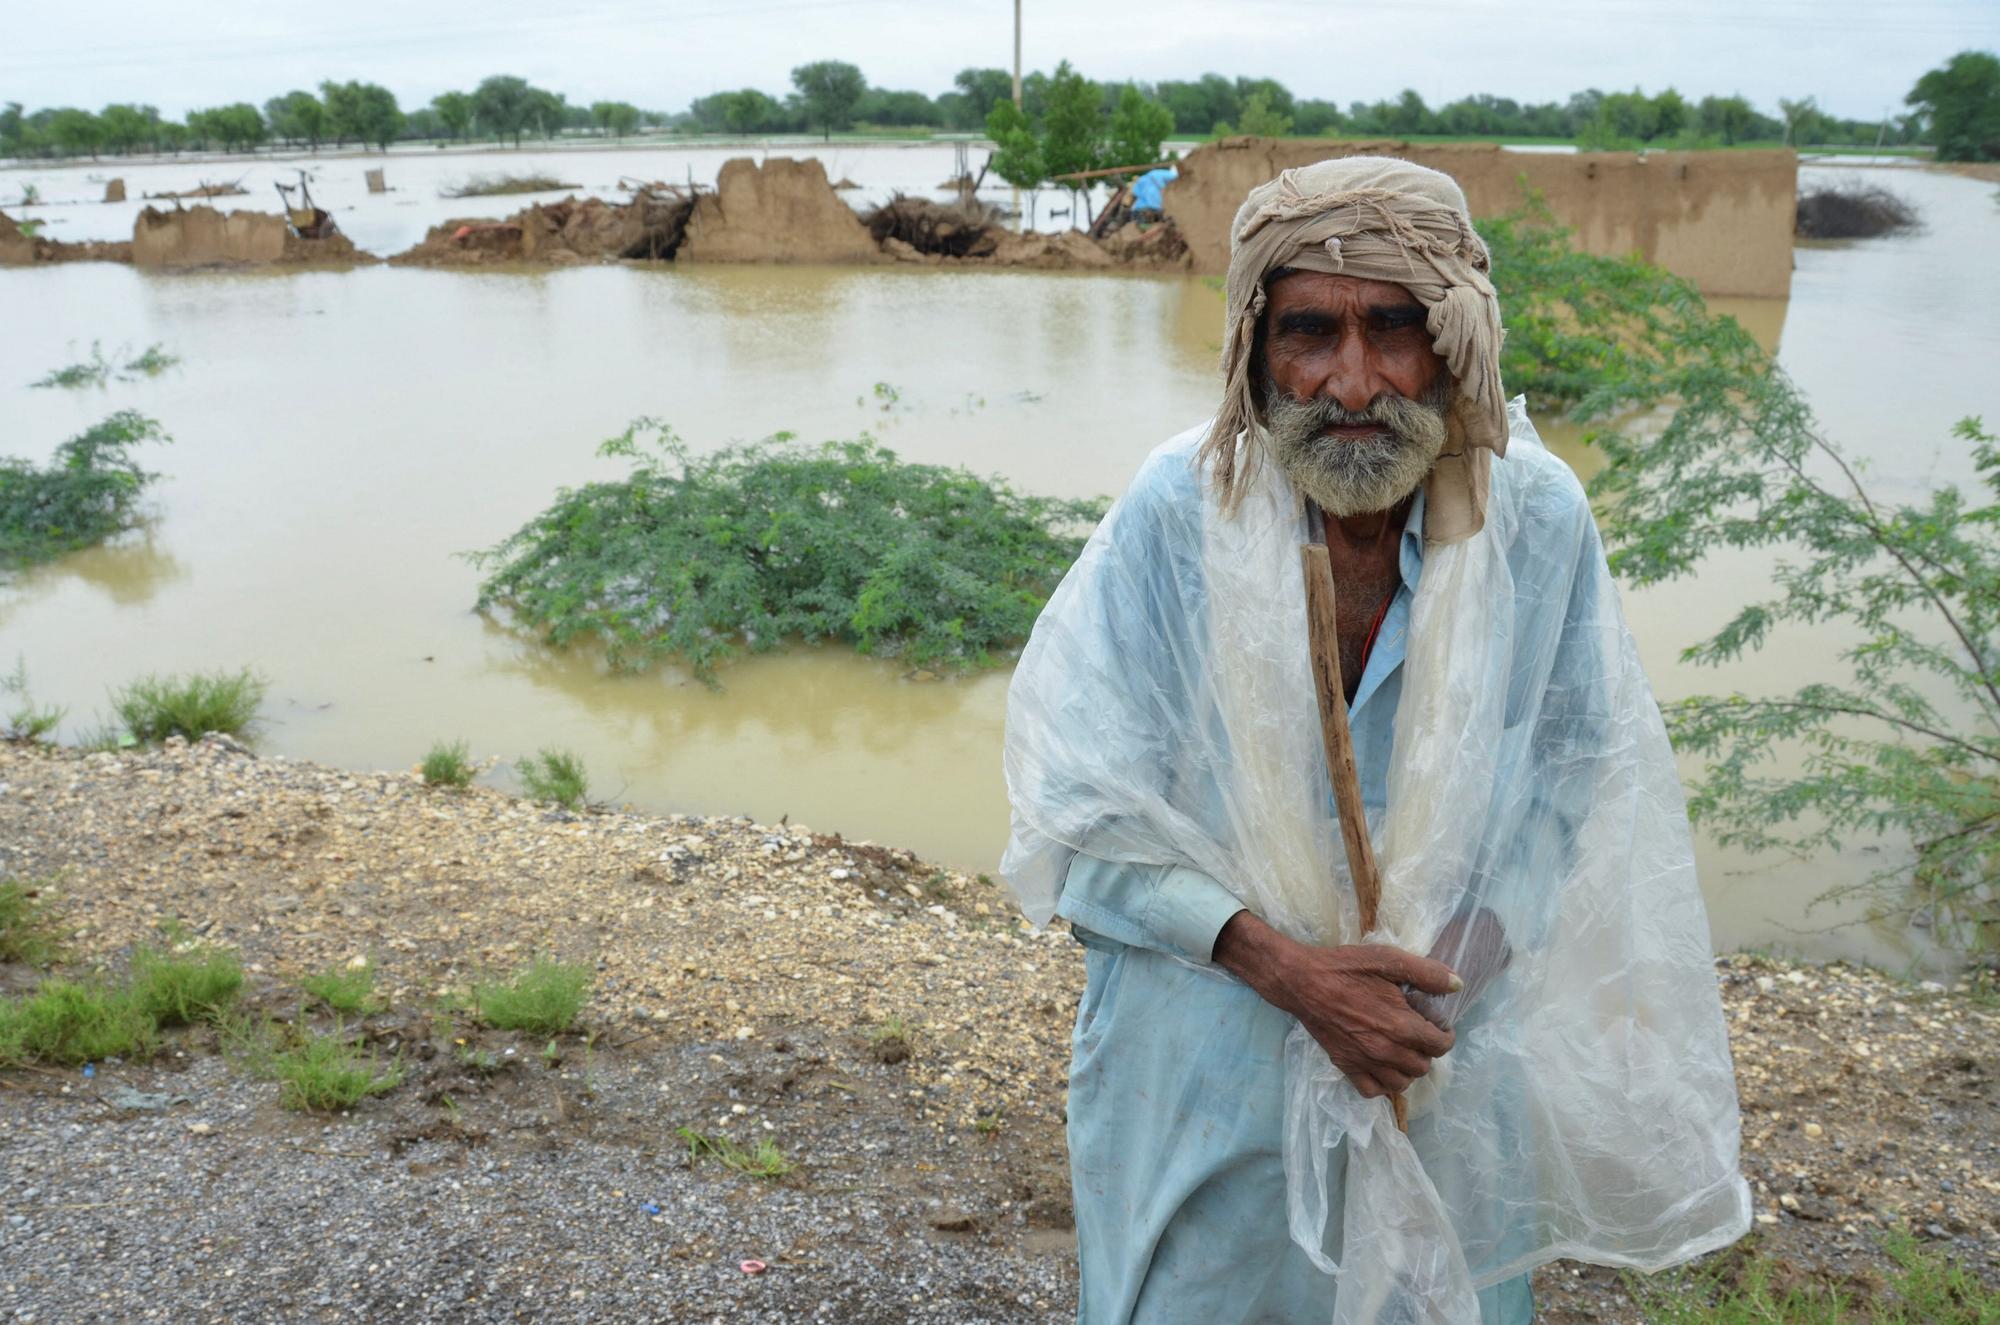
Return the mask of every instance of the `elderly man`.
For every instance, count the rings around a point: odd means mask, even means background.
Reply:
[[[1728,1243],[1748,1227],[1734,1084],[1679,786],[1661,722],[1622,620],[1584,494],[1500,390],[1498,309],[1460,189],[1445,175],[1390,158],[1347,158],[1287,172],[1252,192],[1233,223],[1221,412],[1153,453],[1042,614],[1010,690],[1006,764],[1015,822],[1004,871],[1030,918],[1064,917],[1086,950],[1087,982],[1074,1033],[1068,1120],[1081,1265],[1082,1322],[1512,1323],[1532,1319],[1526,1272],[1558,1256],[1652,1270]],[[1338,654],[1365,817],[1383,867],[1379,919],[1362,933],[1321,736],[1299,548],[1323,540],[1335,574]]]

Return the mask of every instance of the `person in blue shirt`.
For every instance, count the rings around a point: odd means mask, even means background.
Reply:
[[[1067,1109],[1085,1322],[1517,1325],[1533,1318],[1527,1271],[1558,1256],[1657,1269],[1732,1241],[1748,1227],[1733,1078],[1677,775],[1579,484],[1499,390],[1499,312],[1461,192],[1447,176],[1389,158],[1349,158],[1289,172],[1252,192],[1233,225],[1221,412],[1153,453],[1043,612],[1010,687],[1006,763],[1014,830],[1002,871],[1031,920],[1065,919],[1086,952]],[[1384,867],[1379,927],[1360,933],[1320,740],[1297,550],[1319,534],[1336,573],[1338,649],[1363,804]],[[1388,1113],[1391,1096],[1408,1096],[1407,1136]]]
[[[1163,213],[1163,193],[1166,186],[1178,178],[1178,168],[1173,166],[1164,166],[1146,172],[1132,182],[1131,220],[1142,225],[1159,222]]]

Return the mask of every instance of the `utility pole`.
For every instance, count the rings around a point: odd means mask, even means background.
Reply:
[[[1012,96],[1017,110],[1022,109],[1021,39],[1022,0],[1014,0],[1014,55]]]

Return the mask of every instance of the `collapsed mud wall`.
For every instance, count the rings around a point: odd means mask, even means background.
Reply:
[[[1557,219],[1574,229],[1579,245],[1593,254],[1620,255],[1634,252],[1694,282],[1706,295],[1788,296],[1797,190],[1797,156],[1790,149],[1719,152],[1577,153],[1512,152],[1491,144],[1415,144],[1393,141],[1304,141],[1238,137],[1202,145],[1181,162],[1180,177],[1165,191],[1164,208],[1192,252],[1194,271],[1213,274],[1227,271],[1230,220],[1250,189],[1286,169],[1337,156],[1371,154],[1396,156],[1449,173],[1461,184],[1475,218],[1503,214],[1522,205],[1522,183],[1542,193]]]
[[[131,262],[132,246],[128,241],[93,241],[65,242],[29,234],[4,213],[0,213],[0,267],[80,261]]]
[[[855,212],[832,187],[819,160],[773,158],[760,165],[747,158],[735,158],[722,165],[715,190],[696,199],[677,258],[698,262],[869,263],[884,261],[884,255]]]
[[[388,260],[395,265],[474,266],[497,264],[563,265],[619,259],[669,260],[676,256],[694,200],[686,194],[641,191],[631,202],[617,203],[589,198],[534,205],[501,221],[460,217],[431,228],[420,243]]]
[[[207,205],[169,211],[148,207],[136,217],[129,260],[138,266],[155,268],[371,262],[375,259],[358,251],[344,235],[335,234],[322,239],[304,240],[293,234],[283,216],[273,213],[238,210],[225,214]]]

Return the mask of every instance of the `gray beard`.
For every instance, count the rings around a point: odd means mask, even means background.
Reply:
[[[1440,374],[1436,384],[1416,399],[1384,392],[1362,410],[1352,411],[1325,397],[1299,401],[1267,383],[1261,413],[1273,456],[1299,490],[1335,518],[1390,510],[1416,490],[1432,469],[1447,440],[1447,412],[1455,384],[1448,374]],[[1379,424],[1380,431],[1368,438],[1341,438],[1323,432],[1330,425]]]

